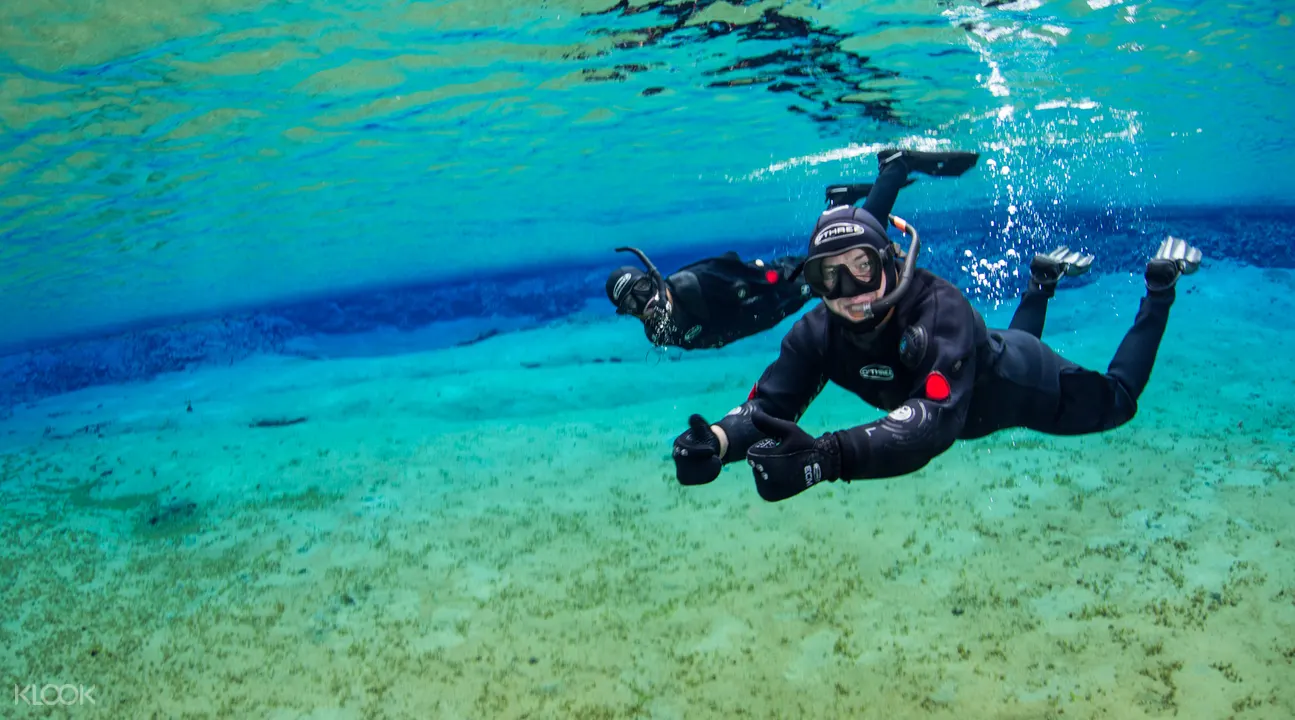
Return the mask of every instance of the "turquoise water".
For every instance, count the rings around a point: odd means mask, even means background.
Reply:
[[[198,313],[353,287],[603,258],[615,241],[664,249],[722,243],[799,241],[818,207],[822,185],[876,169],[871,151],[883,143],[948,144],[983,151],[998,167],[954,186],[923,187],[905,198],[911,213],[988,208],[1001,225],[1016,204],[1019,231],[998,243],[1016,247],[1030,231],[1029,206],[1107,207],[1286,202],[1294,186],[1283,166],[1291,151],[1284,133],[1292,107],[1285,47],[1293,32],[1283,4],[1016,3],[983,8],[974,3],[636,4],[632,14],[603,2],[546,4],[542,9],[462,2],[242,3],[192,2],[174,8],[32,3],[5,9],[2,100],[4,264],[2,346],[160,315]]]
[[[1291,64],[1295,14],[1287,3],[1121,2],[585,2],[188,0],[163,4],[39,0],[0,7],[0,607],[0,680],[14,684],[13,717],[41,716],[24,687],[95,686],[98,702],[69,710],[92,717],[701,717],[1286,718],[1294,715],[1295,559],[1291,373],[1295,338]],[[1085,366],[1104,368],[1136,310],[1145,259],[1167,232],[1187,238],[1207,253],[1202,273],[1184,280],[1151,384],[1133,423],[1101,436],[1057,439],[1017,430],[955,447],[911,478],[818,488],[783,504],[761,502],[740,463],[704,489],[678,486],[669,447],[693,411],[714,419],[742,401],[793,322],[716,351],[658,353],[606,304],[602,284],[621,244],[644,247],[665,270],[725,249],[762,257],[801,251],[829,183],[872,180],[880,148],[975,149],[980,164],[958,180],[920,178],[895,209],[923,230],[923,264],[961,287],[997,328],[1007,324],[1032,253],[1066,242],[1098,256],[1093,272],[1053,300],[1045,342]],[[812,434],[871,421],[876,413],[831,387],[801,422]]]

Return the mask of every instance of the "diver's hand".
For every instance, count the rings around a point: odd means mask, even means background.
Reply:
[[[833,481],[839,479],[840,465],[840,447],[835,435],[828,433],[816,439],[805,432],[795,423],[770,416],[757,410],[752,416],[755,427],[767,437],[753,445],[747,452],[748,463],[752,469],[757,489],[763,499],[772,502],[787,499],[822,481]]]
[[[712,482],[719,476],[722,466],[720,441],[703,418],[697,414],[693,414],[689,420],[690,429],[676,438],[673,447],[673,458],[676,465],[677,480],[684,485],[699,485]]]

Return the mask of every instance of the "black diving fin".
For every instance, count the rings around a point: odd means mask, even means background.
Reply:
[[[979,158],[979,153],[964,151],[950,151],[944,152],[889,149],[878,153],[879,164],[883,166],[896,158],[902,158],[911,172],[917,172],[938,177],[956,177],[960,176],[975,166]]]

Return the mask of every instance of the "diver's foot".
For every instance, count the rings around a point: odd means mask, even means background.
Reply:
[[[1145,274],[1146,284],[1149,291],[1160,292],[1173,288],[1180,275],[1196,273],[1203,258],[1201,251],[1181,239],[1168,236],[1161,244],[1153,258],[1149,260]]]
[[[1067,246],[1062,246],[1050,252],[1037,254],[1030,264],[1032,286],[1053,290],[1062,276],[1075,277],[1082,275],[1090,269],[1095,257],[1072,251]]]
[[[957,151],[940,152],[893,149],[887,149],[878,153],[879,167],[883,168],[892,161],[902,159],[910,171],[941,177],[957,177],[974,167],[979,159],[979,154],[975,152]]]

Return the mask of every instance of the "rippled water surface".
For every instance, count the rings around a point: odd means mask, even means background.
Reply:
[[[618,244],[637,243],[660,250],[726,242],[797,242],[819,207],[823,183],[871,175],[876,149],[888,144],[971,147],[985,154],[978,172],[956,183],[920,185],[903,199],[912,214],[945,210],[988,213],[1008,247],[1030,232],[1033,206],[1110,208],[1288,202],[1295,187],[1284,167],[1290,159],[1292,11],[1288,3],[1122,2],[812,2],[408,1],[26,0],[0,5],[0,341],[14,343],[166,314],[198,312],[368,284],[490,273],[536,264],[596,262]]]

